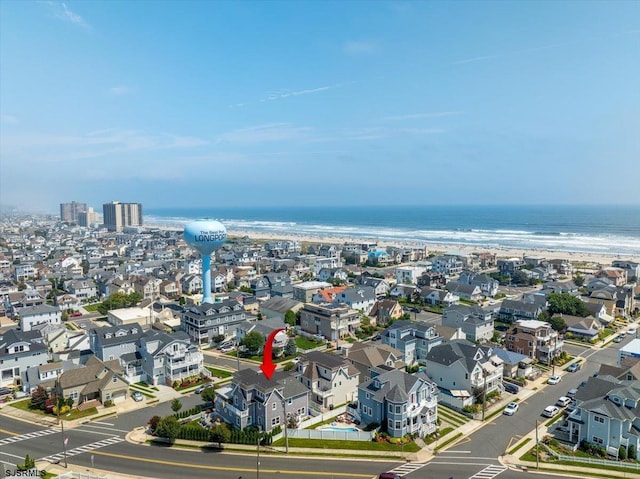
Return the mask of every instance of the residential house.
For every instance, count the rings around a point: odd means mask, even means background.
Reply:
[[[450,291],[446,290],[428,287],[423,287],[420,291],[420,297],[426,304],[434,306],[447,307],[457,303],[460,299],[460,297]]]
[[[271,287],[267,279],[263,277],[259,277],[253,279],[249,281],[249,287],[252,293],[256,299],[261,301],[266,300],[270,298],[270,291]]]
[[[286,313],[290,310],[296,313],[303,307],[303,303],[292,299],[276,296],[259,303],[259,310],[263,317],[264,318],[278,318],[284,321]]]
[[[80,405],[86,401],[97,400],[103,404],[110,400],[116,403],[124,401],[128,395],[128,385],[120,376],[122,372],[118,359],[104,362],[93,355],[83,367],[65,371],[58,377],[56,385],[56,392],[63,397],[73,399],[75,405]]]
[[[427,271],[427,266],[409,265],[407,266],[399,266],[395,268],[396,282],[402,284],[417,284],[418,280],[421,276],[421,275]]]
[[[566,259],[551,259],[547,261],[556,272],[559,276],[570,276],[573,272],[573,267],[570,261]]]
[[[149,299],[153,300],[157,299],[160,295],[160,284],[163,282],[160,279],[152,277],[138,277],[133,284],[135,292],[141,295],[143,299]]]
[[[520,258],[510,258],[508,259],[498,259],[497,264],[498,270],[501,275],[505,276],[509,276],[513,275],[517,271],[518,271],[526,264],[524,260]]]
[[[413,301],[420,293],[420,289],[415,286],[411,285],[398,284],[391,289],[389,293],[389,296],[394,299],[405,299],[409,301]]]
[[[462,299],[465,299],[469,301],[478,301],[482,300],[482,292],[479,286],[471,284],[462,283],[457,281],[451,281],[446,285],[446,289],[450,292]]]
[[[181,285],[179,281],[169,280],[168,279],[162,281],[159,285],[159,294],[164,296],[168,298],[177,298],[182,294]]]
[[[446,256],[439,256],[431,258],[430,260],[432,263],[432,271],[443,274],[448,277],[451,276],[458,275],[462,272],[464,267],[464,263],[456,256]]]
[[[375,324],[379,326],[386,326],[391,322],[401,318],[403,316],[404,312],[399,302],[390,299],[388,300],[379,300],[374,303],[374,305],[369,314],[370,317],[375,319]]]
[[[612,267],[624,269],[627,273],[627,277],[629,281],[634,280],[632,279],[640,280],[640,262],[636,262],[627,260],[614,260],[612,263]]]
[[[20,329],[25,332],[30,331],[38,324],[61,324],[61,310],[56,306],[52,306],[45,304],[41,305],[24,307],[17,310],[19,318]]]
[[[109,310],[107,314],[107,319],[110,325],[117,326],[139,324],[146,324],[151,325],[156,321],[157,313],[152,308],[148,307],[134,307]]]
[[[626,284],[628,279],[627,276],[627,270],[622,268],[609,267],[605,268],[602,268],[596,275],[597,278],[605,278],[609,280],[613,285],[618,286],[622,286]]]
[[[442,325],[447,327],[456,328],[461,328],[468,340],[478,342],[491,340],[494,332],[494,322],[492,310],[485,310],[479,306],[457,305],[453,305],[445,309],[442,318]]]
[[[502,303],[499,310],[498,318],[506,322],[512,322],[520,320],[536,320],[544,308],[540,303],[529,303],[517,300],[509,300],[505,299]]]
[[[503,361],[503,378],[525,378],[530,377],[533,372],[533,360],[527,356],[495,346],[494,348],[492,345],[494,354]]]
[[[48,350],[39,331],[19,331],[12,328],[5,332],[0,332],[0,387],[12,386],[21,384],[23,376],[29,367],[36,367],[47,363],[50,358]]]
[[[136,323],[122,326],[114,326],[95,328],[89,330],[89,342],[91,351],[102,361],[109,361],[118,359],[123,355],[129,353],[134,353],[137,349],[137,341],[143,336],[143,330],[141,325]]]
[[[439,272],[427,271],[420,276],[417,281],[417,287],[423,287],[440,288],[445,286],[447,282],[447,278],[445,274]]]
[[[289,338],[286,332],[287,326],[282,319],[276,317],[268,318],[261,321],[245,321],[239,324],[236,330],[236,335],[235,342],[240,345],[246,335],[252,332],[259,332],[266,340],[273,331],[280,330],[275,336],[272,344],[274,356],[280,356],[283,352]]]
[[[231,338],[236,336],[236,329],[239,324],[252,317],[237,300],[229,299],[216,304],[204,303],[198,306],[191,306],[182,312],[181,322],[182,328],[190,337],[193,342],[197,344],[209,344],[214,337],[221,336]]]
[[[125,294],[130,294],[136,291],[132,281],[120,277],[114,279],[106,285],[106,289],[107,297],[117,292]]]
[[[599,334],[604,328],[603,324],[591,315],[584,317],[580,317],[562,314],[560,315],[567,325],[567,332],[577,337],[592,340],[597,339]]]
[[[201,294],[203,287],[202,279],[201,275],[193,274],[188,274],[181,278],[180,282],[182,291],[186,294]]]
[[[389,292],[390,288],[390,284],[386,279],[382,278],[378,278],[371,276],[366,275],[362,274],[356,283],[362,286],[369,286],[374,288],[376,298],[385,297]]]
[[[247,368],[234,373],[230,386],[220,387],[216,390],[215,404],[215,414],[229,424],[238,429],[254,426],[266,432],[270,432],[276,426],[286,427],[288,417],[301,419],[307,416],[309,408],[309,390],[292,374],[282,371],[276,371],[271,379],[251,369]]]
[[[408,434],[417,434],[422,438],[433,433],[437,430],[438,402],[438,388],[423,372],[411,375],[399,370],[386,371],[380,368],[373,378],[361,384],[358,388],[359,413],[363,423],[385,425],[387,433],[391,436],[400,438]]]
[[[313,303],[318,303],[335,302],[338,294],[341,293],[347,289],[347,286],[337,286],[335,287],[322,289],[313,295],[312,300]]]
[[[91,280],[72,280],[65,283],[65,287],[68,292],[76,297],[81,300],[86,302],[94,298],[98,295],[97,289],[95,283]]]
[[[517,320],[512,328],[507,331],[505,342],[505,348],[510,351],[514,351],[542,362],[549,363],[551,359],[559,356],[563,349],[564,344],[557,331],[553,330],[550,324],[546,322],[535,320]]]
[[[381,343],[387,345],[400,351],[406,364],[411,365],[418,363],[423,364],[430,350],[442,343],[442,337],[439,336],[434,326],[425,322],[419,322],[407,320],[400,320],[395,322],[381,333]]]
[[[170,385],[185,378],[197,376],[208,373],[204,367],[203,353],[199,350],[198,346],[191,343],[188,335],[182,331],[169,334],[164,332],[152,329],[143,333],[137,342],[135,352],[121,356],[121,365],[130,382],[145,381],[150,384],[161,384]],[[140,378],[136,378],[141,369],[143,374]]]
[[[66,293],[61,295],[56,296],[54,300],[56,306],[62,311],[78,311],[81,307],[81,300],[72,294]]]
[[[437,385],[440,391],[439,401],[457,409],[461,409],[465,406],[471,405],[481,400],[482,395],[502,390],[503,368],[502,360],[496,355],[491,347],[477,345],[466,340],[453,340],[432,348],[425,361],[427,374]]]
[[[466,339],[466,335],[462,329],[463,328],[455,328],[439,325],[434,325],[437,334],[443,338],[443,342],[450,341],[458,339]]]
[[[372,378],[372,370],[384,367],[392,369],[403,369],[407,365],[403,360],[403,356],[400,351],[390,346],[383,344],[357,342],[352,344],[350,348],[343,348],[346,359],[360,372],[360,382],[366,382]]]
[[[469,271],[463,271],[458,279],[458,283],[466,284],[479,287],[482,295],[486,297],[493,297],[498,293],[499,283],[488,275]]]
[[[28,394],[32,394],[38,387],[42,387],[49,392],[54,390],[57,378],[61,375],[65,368],[68,370],[76,366],[69,362],[56,362],[54,363],[48,363],[26,369],[23,382],[22,390]]]
[[[348,278],[348,274],[346,270],[340,266],[336,268],[324,268],[319,271],[317,278],[320,281],[338,280],[341,281],[346,282]]]
[[[347,289],[337,294],[335,301],[346,304],[351,308],[362,312],[368,315],[376,301],[374,288],[366,286],[357,286],[359,287]]]
[[[543,284],[542,291],[547,294],[552,293],[567,293],[574,294],[578,293],[578,288],[573,281],[554,281]]]
[[[320,351],[313,351],[303,355],[297,365],[297,377],[311,392],[311,401],[324,409],[333,407],[356,400],[360,374],[358,370],[347,360],[334,354]]]
[[[314,304],[308,303],[300,310],[300,325],[303,332],[319,335],[330,341],[335,341],[349,335],[353,335],[360,326],[360,313],[343,304],[337,303]]]

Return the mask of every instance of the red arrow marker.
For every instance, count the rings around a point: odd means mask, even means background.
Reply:
[[[268,337],[264,346],[263,359],[262,363],[260,367],[264,374],[267,379],[271,379],[275,371],[276,367],[273,363],[272,358],[272,352],[273,342],[276,336],[280,331],[284,331],[284,328],[280,328],[275,330],[270,333]]]

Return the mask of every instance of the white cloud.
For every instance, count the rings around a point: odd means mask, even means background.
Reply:
[[[220,135],[216,140],[220,143],[253,143],[294,140],[306,138],[312,129],[308,127],[301,127],[286,123],[273,123],[238,129]]]
[[[420,119],[445,117],[450,116],[462,115],[465,112],[457,111],[446,111],[444,112],[436,112],[420,113],[392,116],[382,118],[383,121],[400,121]]]
[[[122,85],[118,86],[115,86],[108,89],[109,93],[115,96],[118,96],[125,95],[131,92],[131,90],[128,86]]]
[[[50,6],[53,10],[53,14],[54,18],[60,19],[60,20],[74,24],[88,30],[91,29],[91,25],[88,24],[83,18],[83,17],[69,9],[65,2],[61,2],[49,1],[45,3]]]
[[[364,55],[369,55],[375,52],[377,48],[375,44],[371,42],[361,41],[347,41],[343,46],[343,51],[348,54],[353,56]]]

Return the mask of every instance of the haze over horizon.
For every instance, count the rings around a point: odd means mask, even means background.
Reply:
[[[31,210],[55,212],[60,202],[83,201],[95,207],[112,200],[139,202],[146,208],[204,206],[472,204],[640,204],[640,2],[174,2],[4,1],[0,6],[0,205],[14,205]]]

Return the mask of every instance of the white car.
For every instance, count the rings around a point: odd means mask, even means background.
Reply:
[[[515,414],[519,408],[518,404],[514,402],[510,402],[504,410],[503,409],[503,414],[508,415],[510,416]]]
[[[560,410],[557,406],[547,406],[542,413],[542,416],[550,418],[552,418],[558,414]]]
[[[555,375],[553,376],[552,376],[548,379],[547,384],[553,385],[558,384],[561,380],[561,378],[559,376]]]
[[[627,332],[627,334],[632,335],[636,334],[636,329],[634,328],[629,328]]]
[[[557,400],[556,405],[557,406],[561,407],[565,407],[569,405],[572,401],[572,399],[566,396],[562,396]]]

